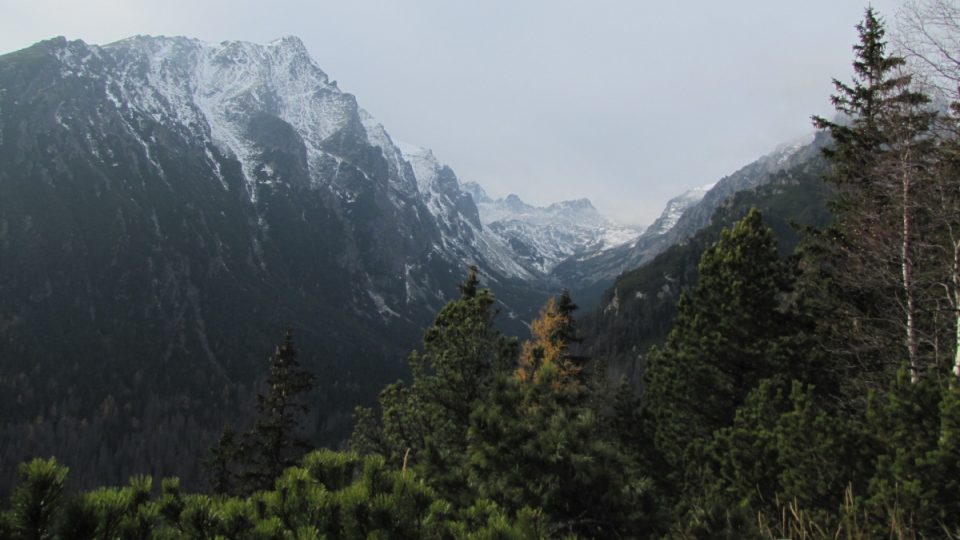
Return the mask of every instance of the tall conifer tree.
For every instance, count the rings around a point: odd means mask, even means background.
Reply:
[[[650,533],[655,521],[651,483],[634,469],[618,438],[593,409],[589,385],[585,384],[582,358],[570,355],[570,346],[578,339],[572,313],[575,306],[566,291],[557,299],[551,298],[541,310],[540,317],[531,324],[533,339],[524,343],[519,364],[512,377],[498,377],[487,400],[481,403],[471,418],[469,437],[469,480],[481,497],[487,497],[515,513],[524,507],[542,508],[552,524],[551,537],[571,535],[590,538],[634,537]]]
[[[857,26],[860,40],[854,47],[854,76],[851,85],[834,79],[836,93],[831,100],[843,119],[836,122],[814,116],[814,125],[830,131],[835,144],[824,151],[835,167],[828,179],[835,187],[833,206],[838,220],[825,237],[830,238],[828,266],[838,269],[831,275],[841,292],[830,296],[846,298],[842,305],[835,303],[832,310],[846,318],[843,342],[857,346],[851,349],[863,365],[860,372],[879,372],[889,377],[895,370],[900,350],[906,353],[914,382],[926,368],[921,361],[923,333],[933,331],[924,319],[931,311],[921,309],[924,284],[920,238],[923,207],[919,200],[930,164],[932,141],[929,135],[935,114],[926,108],[928,98],[911,87],[911,75],[903,71],[904,59],[888,52],[884,24],[871,7]],[[898,352],[891,360],[889,352]]]
[[[517,352],[516,340],[503,335],[494,325],[497,312],[494,295],[487,289],[480,288],[477,268],[472,266],[465,282],[459,286],[461,297],[450,302],[441,309],[434,322],[425,332],[422,351],[411,353],[408,360],[413,378],[409,384],[398,382],[390,385],[379,395],[383,418],[378,426],[369,410],[360,410],[357,418],[365,420],[354,433],[352,443],[361,450],[385,452],[392,461],[418,467],[423,470],[425,478],[445,496],[460,500],[469,496],[461,470],[467,445],[467,431],[471,415],[481,401],[485,400],[498,373],[506,373],[515,365]]]
[[[315,377],[300,365],[297,351],[294,346],[292,330],[287,330],[283,344],[278,346],[270,361],[270,371],[266,383],[266,391],[257,395],[256,402],[258,417],[253,428],[243,439],[243,458],[250,460],[243,470],[243,484],[246,490],[268,489],[286,468],[294,465],[311,446],[301,436],[303,418],[308,409],[305,399],[306,395],[313,387]]]
[[[657,445],[674,470],[682,472],[697,465],[694,451],[708,439],[714,431],[730,424],[737,408],[760,380],[794,367],[793,336],[795,329],[784,303],[792,281],[786,265],[779,257],[772,231],[764,225],[759,210],[753,209],[731,229],[724,230],[718,242],[704,252],[699,265],[700,282],[692,292],[681,299],[673,328],[664,347],[651,353],[648,360],[644,405],[652,420]]]

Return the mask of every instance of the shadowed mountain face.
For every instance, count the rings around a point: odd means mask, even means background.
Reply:
[[[79,481],[96,476],[101,483],[119,481],[135,471],[197,479],[194,464],[227,418],[237,416],[286,325],[292,327],[306,364],[319,377],[318,403],[326,413],[310,429],[334,438],[344,433],[353,404],[371,399],[385,382],[401,376],[404,357],[438,308],[456,292],[469,264],[476,264],[513,317],[503,321],[518,330],[547,296],[502,252],[506,247],[485,235],[474,204],[448,168],[441,181],[424,185],[384,129],[318,68],[295,37],[262,46],[235,42],[212,45],[188,39],[139,37],[100,47],[57,38],[0,58],[0,408],[5,411],[0,484],[9,485],[14,465],[30,455],[56,453],[74,468]],[[177,440],[177,425],[199,425],[195,440]]]

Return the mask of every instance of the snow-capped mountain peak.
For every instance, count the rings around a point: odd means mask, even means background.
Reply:
[[[433,154],[432,150],[401,141],[395,141],[396,146],[405,160],[409,163],[412,168],[418,188],[421,193],[431,193],[438,180],[442,166]]]
[[[240,41],[209,43],[185,37],[137,36],[101,46],[59,38],[39,45],[59,63],[60,78],[90,81],[92,110],[108,118],[83,123],[85,128],[111,122],[141,150],[150,174],[162,178],[180,176],[164,158],[160,134],[173,133],[205,162],[201,169],[209,169],[223,192],[236,191],[257,210],[254,222],[264,235],[271,233],[271,200],[278,192],[310,192],[346,223],[344,231],[363,247],[337,255],[341,264],[355,267],[365,257],[375,271],[352,268],[357,273],[356,310],[376,299],[374,308],[385,318],[406,317],[405,308],[444,299],[438,280],[458,279],[458,275],[438,268],[478,264],[489,278],[532,278],[530,272],[512,260],[508,248],[496,239],[480,239],[482,228],[476,207],[450,168],[439,163],[429,150],[395,143],[383,125],[358,105],[354,96],[340,90],[310,56],[302,41],[289,35],[264,45]],[[86,135],[92,156],[110,158],[98,132]],[[251,250],[258,259],[261,248],[258,244]],[[63,125],[73,125],[66,116]]]
[[[99,47],[71,41],[65,51],[88,50],[98,57],[107,57],[115,64],[103,72],[107,79],[104,85],[107,99],[116,104],[128,121],[136,114],[146,115],[161,123],[181,130],[194,126],[202,128],[209,139],[225,154],[235,157],[241,164],[248,195],[256,199],[258,182],[271,182],[262,174],[252,130],[264,114],[275,117],[293,127],[304,144],[309,163],[315,167],[330,154],[321,147],[326,140],[355,117],[357,106],[353,96],[341,92],[311,58],[301,40],[286,36],[265,46],[241,41],[226,41],[216,44],[183,37],[136,36]],[[79,54],[60,55],[65,75],[82,76],[86,71],[87,59]]]

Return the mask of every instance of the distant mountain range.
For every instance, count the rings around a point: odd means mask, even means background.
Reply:
[[[528,267],[530,272],[549,277],[556,265],[568,258],[598,253],[635,240],[641,231],[614,223],[600,214],[588,199],[580,199],[555,203],[545,207],[537,207],[526,204],[517,196],[512,194],[502,199],[491,199],[478,184],[469,182],[463,185],[477,205],[483,225],[502,238],[510,247],[519,260]]]

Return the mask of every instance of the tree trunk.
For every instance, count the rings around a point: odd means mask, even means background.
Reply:
[[[908,151],[901,164],[902,209],[901,267],[902,271],[902,287],[905,295],[906,309],[905,317],[906,331],[906,341],[911,377],[911,382],[915,383],[919,380],[921,372],[915,314],[916,308],[916,300],[914,292],[913,275],[912,240],[913,228],[911,208],[912,200],[912,181],[909,164],[910,160],[910,155]]]
[[[960,377],[960,241],[954,241],[953,276],[953,312],[955,320],[955,353],[953,371],[955,376]]]

